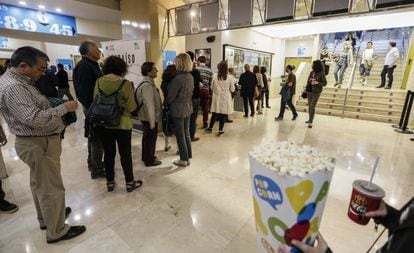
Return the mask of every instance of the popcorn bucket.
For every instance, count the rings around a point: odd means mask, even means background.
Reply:
[[[302,176],[281,175],[280,173],[271,169],[249,153],[249,159],[253,192],[254,212],[255,216],[258,245],[262,253],[276,253],[280,244],[286,244],[291,246],[291,240],[294,239],[313,245],[318,231],[326,201],[333,171],[321,170],[310,173],[306,173]],[[298,248],[292,247],[291,253],[301,252]]]

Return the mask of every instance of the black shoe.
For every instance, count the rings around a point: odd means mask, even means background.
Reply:
[[[1,212],[10,214],[15,212],[19,209],[17,205],[9,202],[5,200],[4,200],[0,202],[0,210]]]
[[[192,139],[191,137],[191,142],[195,142],[200,140],[200,138],[198,137],[193,137]]]
[[[102,178],[106,178],[106,173],[104,169],[94,169],[96,170],[92,170],[91,173],[91,178],[94,179]]]
[[[294,115],[292,119],[292,121],[295,121],[298,116],[299,115]]]
[[[243,117],[247,118],[248,116],[246,113]]]
[[[254,114],[250,114],[250,117],[254,117]]]
[[[233,120],[228,119],[224,122],[229,123],[233,123]]]
[[[310,123],[309,119],[308,121],[304,122],[307,124]]]
[[[207,124],[203,124],[202,129],[204,129],[208,128],[208,124],[206,123]]]
[[[70,207],[66,207],[65,210],[65,219],[67,219],[71,213],[72,211]],[[42,230],[46,230],[48,228],[45,226],[40,226],[41,231]]]
[[[47,240],[47,243],[52,244],[50,243],[55,243],[64,240],[69,240],[74,238],[80,235],[86,231],[86,227],[84,226],[71,226],[67,233],[61,237],[57,239],[51,240]]]
[[[391,86],[386,86],[385,89],[391,89]]]
[[[308,126],[308,128],[312,128],[312,123],[309,123]]]
[[[275,118],[275,121],[282,121],[283,119],[284,118],[279,116]]]
[[[272,107],[269,106],[267,106],[265,107],[270,109]]]
[[[145,164],[146,167],[154,167],[162,164],[162,162],[157,160],[156,160],[151,163]]]
[[[224,131],[219,131],[217,135],[218,136],[222,136],[220,135],[224,134]]]
[[[212,133],[212,128],[207,128],[206,127],[205,132],[210,133]]]
[[[382,88],[386,85],[380,85],[375,88]]]

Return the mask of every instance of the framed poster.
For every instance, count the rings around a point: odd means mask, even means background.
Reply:
[[[196,49],[195,52],[195,60],[196,60],[201,56],[205,56],[206,58],[206,65],[211,68],[211,49]]]
[[[176,51],[163,50],[163,70],[165,70],[169,65],[174,64],[175,59],[176,55]]]

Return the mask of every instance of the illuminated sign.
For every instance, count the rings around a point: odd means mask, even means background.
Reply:
[[[77,32],[76,21],[74,17],[45,12],[46,11],[41,11],[4,4],[0,4],[0,28],[14,30],[34,32],[45,33],[57,35],[70,36],[76,36]]]

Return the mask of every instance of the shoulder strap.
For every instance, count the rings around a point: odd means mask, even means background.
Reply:
[[[107,95],[101,90],[99,84],[99,80],[98,83],[98,90],[101,95],[106,96],[112,96],[120,92],[120,91],[127,80],[125,79],[124,78],[120,85],[116,91],[108,95]]]
[[[139,105],[138,103],[137,96],[138,89],[142,87],[141,86],[145,83],[151,84],[147,81],[142,81],[137,87],[134,92],[134,98],[137,105],[138,105],[137,110],[139,111],[143,105],[143,103],[142,101]]]

